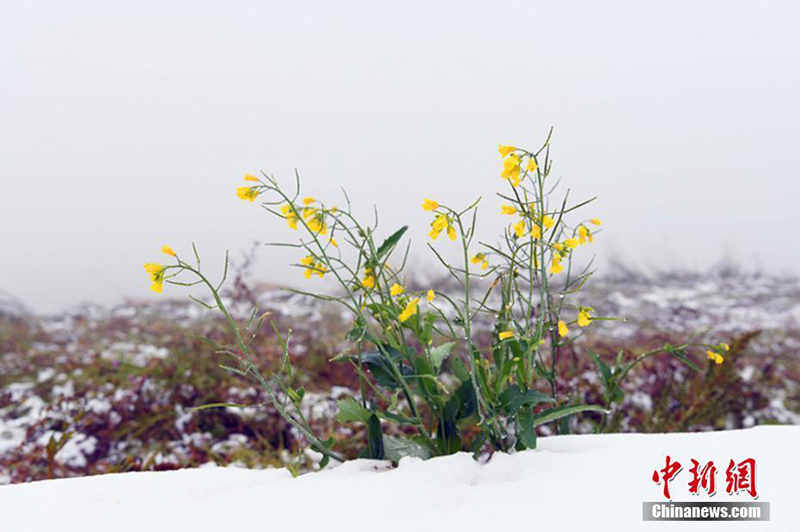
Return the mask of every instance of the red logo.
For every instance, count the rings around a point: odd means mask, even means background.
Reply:
[[[749,493],[751,497],[756,498],[758,497],[755,484],[756,464],[755,459],[749,458],[737,464],[731,459],[728,467],[726,470],[726,493],[731,494],[738,493],[742,491]]]
[[[730,495],[745,491],[754,499],[758,497],[756,486],[756,461],[752,458],[748,458],[738,463],[731,459],[725,473],[726,487],[726,493]],[[699,494],[701,490],[709,496],[714,496],[717,490],[716,478],[717,474],[717,468],[712,460],[703,464],[691,457],[692,466],[689,470],[691,477],[688,483],[689,492],[695,495]],[[682,469],[682,463],[672,460],[671,456],[667,455],[664,468],[655,470],[652,475],[652,481],[659,485],[663,485],[663,493],[665,498],[671,500],[670,489],[670,482],[676,478]]]

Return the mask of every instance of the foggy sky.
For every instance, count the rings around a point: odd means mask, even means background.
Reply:
[[[196,240],[210,267],[228,247],[235,253],[253,242],[292,237],[282,223],[234,196],[244,173],[264,170],[289,183],[297,167],[308,193],[335,202],[345,186],[357,210],[368,216],[376,203],[384,232],[410,222],[417,266],[430,260],[424,246],[428,217],[418,208],[424,196],[463,206],[482,195],[481,236],[502,228],[495,192],[502,187],[497,143],[536,147],[554,125],[554,172],[578,199],[599,196],[586,213],[606,222],[594,250],[603,259],[615,255],[640,266],[706,268],[723,257],[767,271],[794,272],[799,259],[796,155],[800,138],[798,3],[792,2],[509,2],[499,3],[363,2],[159,2],[18,2],[5,4],[0,19],[0,287],[38,310],[51,311],[79,302],[151,297],[141,263],[162,259],[159,249],[165,242],[184,252]],[[261,252],[257,273],[262,279],[291,284],[306,282],[287,264],[298,259],[291,250]]]

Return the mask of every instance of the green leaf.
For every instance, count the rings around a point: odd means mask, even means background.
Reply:
[[[389,436],[384,436],[385,458],[395,463],[399,462],[401,458],[408,456],[420,458],[424,460],[430,458],[431,452],[428,448],[410,439],[401,437]]]
[[[623,390],[619,388],[616,388],[612,394],[610,398],[610,402],[612,402],[621,403],[624,399],[625,394]]]
[[[534,427],[539,426],[558,419],[578,413],[589,411],[595,411],[607,414],[609,411],[600,406],[594,405],[575,405],[571,406],[565,406],[553,408],[534,415]]]
[[[422,330],[419,337],[419,340],[422,345],[427,345],[430,341],[432,337],[433,327],[438,318],[438,316],[432,312],[428,312],[425,316],[422,323]]]
[[[451,422],[454,424],[457,420],[466,418],[474,414],[477,410],[477,399],[472,384],[469,380],[465,380],[447,402],[443,410],[443,417],[446,422]]]
[[[333,437],[329,437],[328,439],[321,442],[321,446],[311,445],[312,449],[323,454],[323,456],[319,464],[320,469],[324,469],[328,464],[330,460],[330,456],[324,452],[331,449],[335,441]]]
[[[383,352],[377,351],[373,351],[362,354],[362,360],[368,367],[376,381],[379,385],[388,388],[399,388],[400,384],[395,376],[392,366],[393,363],[398,364],[399,369],[404,376],[413,374],[413,370],[405,364],[400,363],[403,355],[400,352],[388,345],[384,345],[384,348],[389,355],[388,358]]]
[[[536,390],[529,390],[523,391],[517,385],[512,385],[502,392],[499,397],[500,403],[507,414],[512,415],[518,411],[522,406],[531,407],[544,402],[554,402],[554,399],[548,395]]]
[[[700,371],[700,369],[695,362],[690,359],[686,354],[684,350],[680,350],[673,347],[668,344],[663,349],[695,371]]]
[[[461,359],[460,357],[455,357],[454,361],[452,366],[453,372],[457,379],[462,382],[466,382],[470,380],[470,374],[469,370]]]
[[[385,456],[385,450],[381,426],[379,418],[373,413],[368,420],[368,457],[374,459],[383,460]]]
[[[254,406],[256,405],[251,405],[232,403],[212,403],[210,404],[206,404],[191,408],[189,412],[192,412],[212,408],[221,408],[225,407],[236,408],[245,408],[250,406]]]
[[[407,230],[409,226],[404,226],[387,238],[379,247],[376,252],[377,259],[380,261],[383,257],[386,254],[398,243],[400,239]]]
[[[430,356],[433,367],[434,375],[439,373],[443,362],[453,351],[456,345],[456,342],[448,342],[435,347],[430,350]]]
[[[344,422],[352,421],[368,424],[371,414],[371,413],[353,398],[349,397],[337,401],[337,404],[339,411],[336,416],[339,421]]]
[[[517,418],[521,427],[521,431],[519,435],[521,443],[525,445],[526,448],[531,449],[536,449],[536,432],[534,422],[534,417],[531,410],[527,408],[518,411]]]
[[[408,377],[410,379],[414,379],[418,385],[420,392],[427,400],[439,394],[436,378],[433,375],[433,371],[426,357],[420,356],[414,360],[414,375]]]
[[[402,425],[418,425],[420,421],[416,421],[409,417],[399,414],[383,410],[379,410],[375,412],[379,417],[388,421],[393,421]]]
[[[612,373],[610,369],[606,363],[600,358],[598,354],[590,350],[589,354],[592,358],[598,367],[600,371],[607,388],[611,380]]]

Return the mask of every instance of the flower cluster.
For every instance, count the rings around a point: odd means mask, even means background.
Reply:
[[[706,351],[706,354],[708,358],[718,365],[724,363],[724,358],[721,354],[730,350],[729,344],[721,343],[717,345]]]
[[[454,241],[457,237],[457,231],[453,223],[452,212],[448,209],[444,208],[436,201],[429,199],[425,199],[421,207],[426,211],[435,212],[437,216],[430,225],[431,229],[429,233],[430,238],[434,240],[445,230],[450,240]]]
[[[304,275],[306,279],[310,279],[315,274],[322,278],[323,278],[327,270],[326,266],[312,255],[307,255],[300,260],[300,264],[305,267]]]
[[[457,238],[457,233],[450,217],[444,214],[439,214],[435,220],[431,223],[431,230],[428,235],[434,240],[436,239],[442,231],[446,231],[449,238],[453,241]]]
[[[236,193],[240,199],[252,202],[258,197],[259,193],[259,186],[245,186],[237,188]],[[258,183],[259,179],[253,175],[247,174],[244,176],[244,180],[248,182],[254,182]]]
[[[401,323],[405,323],[413,316],[418,314],[421,297],[413,296],[406,296],[406,288],[400,284],[395,282],[389,289],[390,296],[396,298],[402,309],[398,315],[398,319]],[[429,303],[433,301],[436,293],[432,290],[428,290],[425,294],[426,299]]]
[[[580,245],[591,243],[594,239],[591,231],[582,223],[577,228],[572,236],[563,240],[562,242],[556,242],[552,244],[553,255],[550,270],[550,274],[557,274],[563,271],[564,267],[561,263],[563,259],[567,257]],[[543,216],[542,220],[544,227],[551,227],[555,223],[550,216]],[[590,221],[591,224],[599,226],[603,223],[599,219],[595,218]]]
[[[150,289],[154,292],[159,294],[163,292],[163,286],[165,273],[165,269],[163,265],[156,263],[144,263],[144,268],[149,275],[151,282]]]
[[[479,253],[475,255],[471,258],[472,264],[480,264],[481,270],[487,270],[489,267],[489,263],[487,258],[484,253]]]
[[[503,145],[499,145],[498,150],[503,160],[503,169],[501,173],[501,178],[509,180],[513,187],[518,187],[527,173],[537,172],[538,164],[534,155],[520,150],[513,146]],[[522,174],[521,169],[524,157],[527,157],[528,161],[526,168],[526,174]],[[518,155],[518,151],[523,153]]]
[[[311,233],[315,235],[328,235],[328,226],[326,220],[327,214],[335,214],[336,206],[329,210],[324,209],[322,206],[314,206],[317,202],[315,198],[311,197],[307,197],[303,199],[304,207],[300,208],[291,203],[287,203],[281,206],[281,213],[286,220],[289,227],[294,230],[298,230],[298,224],[302,218]],[[334,243],[334,246],[338,245]]]
[[[420,301],[420,297],[415,297],[410,299],[403,310],[399,315],[398,318],[401,322],[405,322],[412,316],[416,315],[418,311],[418,306]]]
[[[375,286],[375,278],[374,273],[372,268],[365,268],[364,275],[363,279],[361,280],[361,284],[364,288],[369,289],[373,289]]]
[[[150,288],[153,292],[160,294],[163,292],[163,285],[166,279],[166,274],[167,268],[161,264],[157,263],[144,263],[144,268],[150,278],[151,283]],[[160,249],[164,254],[177,259],[177,253],[169,245],[165,245]]]

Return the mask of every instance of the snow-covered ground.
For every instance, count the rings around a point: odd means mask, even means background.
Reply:
[[[715,530],[732,525],[725,522],[675,522],[656,525],[642,522],[642,501],[665,501],[661,487],[652,480],[653,471],[664,467],[667,454],[684,465],[670,485],[673,501],[754,501],[749,493],[726,494],[726,469],[730,460],[756,459],[757,502],[770,502],[771,521],[734,525],[749,530],[797,531],[800,520],[800,427],[776,426],[712,433],[649,435],[558,436],[540,439],[539,449],[511,455],[496,454],[487,464],[477,464],[468,453],[424,461],[406,459],[394,470],[387,463],[359,460],[295,479],[285,470],[251,470],[223,468],[121,474],[38,482],[0,487],[0,530],[6,532],[49,530],[76,531],[140,531],[333,530],[337,531],[412,530],[578,530]],[[688,490],[692,457],[703,463],[713,460],[718,470],[716,496],[691,495]]]

